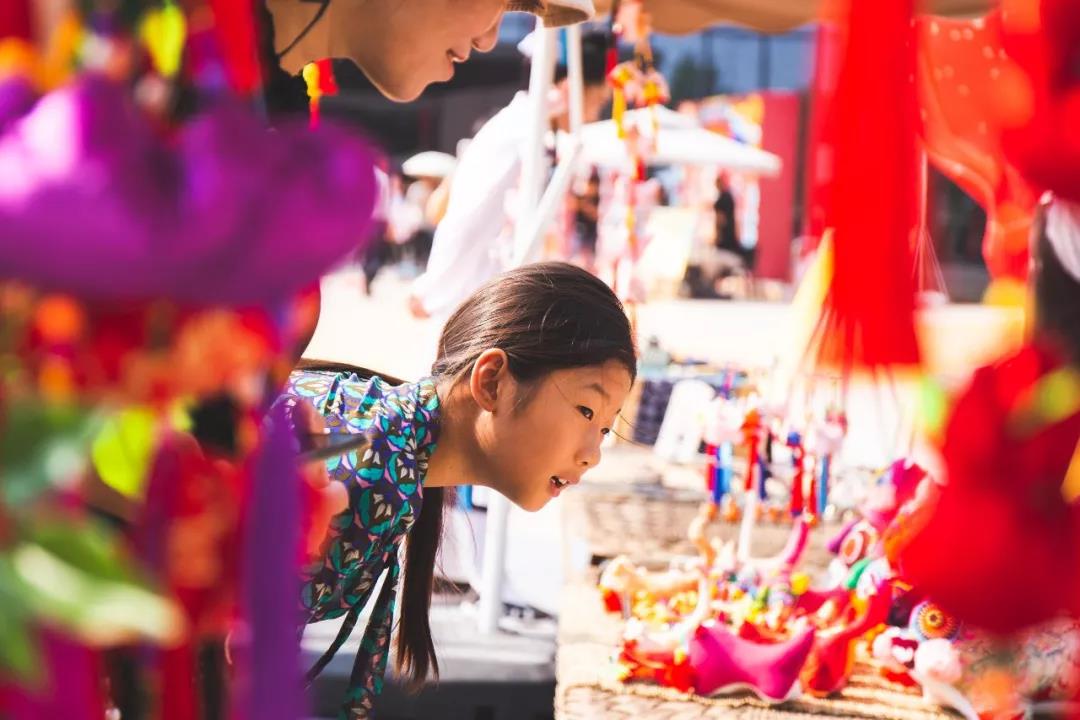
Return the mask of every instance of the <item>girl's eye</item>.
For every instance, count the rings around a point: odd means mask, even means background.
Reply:
[[[578,406],[577,408],[582,415],[588,420],[591,421],[594,416],[594,412],[590,408],[583,406]]]

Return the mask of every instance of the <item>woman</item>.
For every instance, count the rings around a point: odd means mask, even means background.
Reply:
[[[503,14],[507,11],[529,11],[541,16],[547,26],[554,27],[585,21],[594,13],[591,0],[383,0],[265,0],[266,16],[274,61],[289,76],[297,76],[305,64],[326,58],[342,58],[352,60],[384,95],[393,100],[404,102],[414,100],[430,83],[451,80],[455,64],[466,61],[473,50],[488,52],[495,46]]]
[[[307,88],[299,73],[306,64],[328,58],[350,59],[385,96],[396,101],[414,100],[430,83],[451,79],[455,64],[467,60],[473,50],[488,52],[495,46],[503,14],[508,11],[528,11],[540,16],[549,28],[588,20],[594,13],[592,0],[264,0],[260,6],[261,51],[265,73],[264,98],[272,123],[283,116],[308,113],[309,104]],[[298,352],[302,352],[316,329],[313,322],[298,344]]]
[[[564,263],[543,263],[517,268],[493,279],[464,302],[444,327],[431,377],[394,387],[377,377],[365,379],[349,371],[299,370],[292,374],[284,402],[294,415],[314,409],[323,416],[330,436],[353,435],[363,447],[326,463],[332,479],[345,484],[349,507],[335,518],[317,556],[305,569],[301,604],[309,622],[348,615],[340,635],[309,675],[316,675],[345,640],[384,569],[389,575],[375,603],[355,663],[345,712],[365,716],[382,686],[399,576],[398,548],[408,534],[397,658],[399,667],[415,685],[438,671],[428,620],[435,559],[449,487],[463,484],[482,485],[496,490],[527,511],[538,510],[600,460],[600,441],[608,433],[635,378],[636,356],[627,315],[609,287],[585,271]]]

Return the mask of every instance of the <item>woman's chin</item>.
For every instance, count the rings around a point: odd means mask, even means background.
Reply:
[[[420,81],[414,76],[407,76],[398,80],[380,81],[369,76],[369,78],[378,90],[386,97],[394,102],[405,103],[415,101],[431,83],[430,81]]]
[[[532,513],[537,512],[545,507],[552,497],[546,490],[544,493],[538,492],[532,493],[522,498],[512,499],[512,502],[524,511]]]

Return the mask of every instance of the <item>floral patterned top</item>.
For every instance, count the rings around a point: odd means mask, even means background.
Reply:
[[[422,508],[424,476],[436,445],[439,401],[432,378],[392,387],[379,378],[363,379],[349,372],[299,370],[292,373],[282,400],[288,408],[299,402],[310,402],[324,417],[330,433],[367,435],[367,445],[326,462],[331,478],[348,486],[349,507],[332,520],[318,559],[303,568],[300,600],[307,623],[346,616],[341,631],[326,653],[308,673],[309,681],[321,671],[348,637],[384,571],[388,574],[373,607],[354,665],[348,691],[340,718],[369,718],[374,699],[381,691],[387,662],[401,567],[399,556],[402,541]]]

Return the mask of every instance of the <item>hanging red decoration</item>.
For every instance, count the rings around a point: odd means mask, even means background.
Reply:
[[[1001,139],[1005,155],[1029,181],[1041,190],[1051,190],[1060,197],[1080,203],[1080,142],[1075,129],[1080,126],[1080,66],[1077,61],[1077,49],[1080,45],[1080,22],[1075,3],[1068,0],[1042,0],[1038,2],[1007,0],[1002,3],[1002,39],[1005,50],[1023,71],[1030,84],[1031,109],[1025,121],[1008,124]]]
[[[1031,114],[1032,94],[1024,74],[1006,53],[1003,45],[1001,12],[995,11],[982,18],[957,20],[937,17],[921,17],[916,24],[919,44],[917,77],[922,114],[922,133],[929,162],[979,203],[988,215],[982,250],[991,277],[1025,281],[1028,261],[1028,239],[1035,201],[1034,193],[1017,171],[1006,161],[1002,147],[1002,128]]]
[[[0,40],[13,37],[28,40],[32,39],[32,29],[31,10],[29,0],[5,0],[0,5]]]
[[[210,0],[223,59],[230,84],[235,91],[243,95],[249,95],[261,86],[262,74],[258,43],[258,34],[253,4],[252,0]]]
[[[833,160],[831,196],[825,206],[825,225],[834,231],[834,273],[818,325],[817,359],[821,363],[845,368],[917,363],[919,357],[913,318],[912,238],[917,225],[917,156],[914,74],[913,0],[880,3],[851,0],[839,15],[842,57],[833,97],[817,99],[826,103],[822,140],[830,146]],[[826,170],[815,166],[814,173]]]

